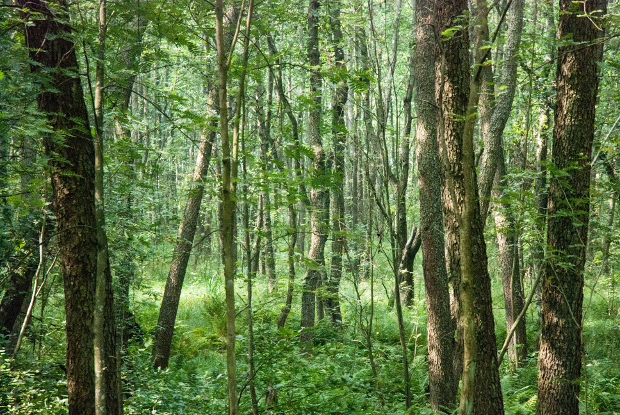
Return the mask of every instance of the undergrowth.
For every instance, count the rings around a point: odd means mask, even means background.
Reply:
[[[372,343],[378,378],[373,377],[365,339],[359,325],[360,306],[367,325],[370,308],[370,288],[365,281],[359,284],[361,299],[357,297],[351,281],[343,281],[341,302],[345,323],[340,327],[331,325],[327,320],[319,321],[314,330],[314,347],[310,350],[302,349],[299,343],[299,298],[295,300],[285,328],[278,330],[275,325],[284,299],[286,281],[282,280],[275,295],[268,293],[266,281],[259,276],[255,284],[254,310],[255,384],[260,414],[432,414],[428,405],[428,375],[425,300],[418,295],[412,307],[404,309],[413,406],[407,413],[404,409],[404,384],[402,376],[402,354],[395,311],[387,308],[388,278],[382,283],[380,276],[375,289]],[[225,414],[227,406],[225,349],[226,343],[225,307],[222,283],[214,270],[190,274],[185,286],[178,313],[169,369],[154,371],[150,364],[150,348],[165,276],[144,281],[133,297],[133,309],[145,334],[143,343],[133,343],[124,357],[123,373],[125,414]],[[67,398],[61,330],[53,330],[53,344],[45,344],[39,360],[33,343],[27,338],[17,364],[1,354],[0,375],[0,413],[24,414],[67,414]],[[584,322],[583,340],[585,353],[581,383],[581,412],[591,414],[620,414],[620,320],[616,314],[610,313],[607,301],[595,297]],[[537,353],[532,351],[538,328],[533,320],[528,325],[529,359],[518,369],[506,357],[500,369],[506,414],[520,415],[535,414],[537,391]],[[247,360],[248,335],[243,280],[240,275],[238,292],[237,337],[237,373],[241,413],[251,413],[251,406]],[[503,313],[495,312],[498,349],[503,341],[506,330]],[[48,314],[47,319],[54,328],[63,317],[62,311]],[[276,390],[277,402],[266,408],[267,390]],[[501,293],[494,292],[495,310],[502,310]],[[299,279],[295,288],[297,295],[301,290]]]

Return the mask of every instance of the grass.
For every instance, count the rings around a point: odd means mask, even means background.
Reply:
[[[300,293],[304,270],[299,266],[295,286],[295,297],[285,330],[276,330],[276,320],[285,301],[287,278],[285,258],[279,257],[278,286],[276,293],[268,293],[266,277],[258,275],[254,284],[255,382],[262,414],[404,414],[401,348],[395,311],[387,307],[387,295],[392,285],[390,272],[375,272],[375,309],[373,323],[373,349],[381,391],[385,401],[383,406],[370,368],[368,352],[356,318],[361,304],[367,317],[370,304],[370,287],[367,281],[359,282],[360,302],[349,275],[343,279],[340,298],[344,319],[342,328],[333,327],[326,321],[319,321],[315,328],[315,345],[311,353],[301,349],[299,343]],[[143,274],[132,295],[135,314],[146,333],[145,344],[133,347],[126,361],[124,376],[128,393],[125,402],[126,414],[222,414],[226,413],[225,312],[223,281],[218,267],[204,262],[188,270],[178,311],[169,370],[155,372],[150,367],[150,336],[156,324],[168,266],[163,260],[158,264],[150,264],[140,269]],[[66,388],[57,370],[63,359],[64,330],[53,329],[63,322],[62,291],[59,284],[52,293],[44,322],[48,322],[49,335],[44,339],[41,360],[36,360],[30,336],[25,342],[18,370],[10,370],[6,364],[0,370],[3,383],[19,394],[3,395],[4,402],[9,399],[14,413],[66,413]],[[610,314],[609,297],[595,294],[584,322],[583,338],[585,354],[581,390],[582,412],[607,414],[620,414],[620,321],[616,310]],[[413,402],[412,414],[431,413],[427,403],[428,388],[425,301],[421,292],[423,285],[418,257],[416,272],[416,298],[412,307],[404,309],[405,330],[407,334]],[[506,359],[500,369],[506,414],[535,414],[537,387],[536,353],[532,353],[524,367],[514,369]],[[240,274],[237,280],[237,372],[242,414],[251,412],[247,376],[247,319],[245,311],[246,294],[244,276]],[[501,285],[494,281],[493,296],[498,347],[503,343],[506,331]],[[278,402],[275,407],[265,408],[265,393],[269,387],[277,390]],[[528,313],[528,339],[532,345],[537,333],[532,313]],[[390,270],[385,264],[379,263],[376,270]]]

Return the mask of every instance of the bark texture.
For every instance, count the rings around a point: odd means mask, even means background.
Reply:
[[[160,310],[152,352],[152,363],[155,368],[165,369],[168,365],[176,316],[180,299],[182,287],[193,243],[202,200],[204,193],[204,179],[208,172],[215,133],[213,129],[202,134],[198,150],[197,158],[188,197],[179,228],[177,239],[173,252],[173,256]]]
[[[448,412],[455,407],[458,379],[453,369],[454,327],[450,312],[448,277],[444,254],[445,248],[443,221],[443,210],[441,200],[441,169],[437,139],[437,126],[438,116],[435,101],[435,63],[438,57],[437,42],[433,28],[434,20],[434,0],[416,0],[416,40],[415,59],[416,95],[416,111],[418,119],[416,128],[418,181],[420,200],[420,230],[427,311],[429,382],[431,408],[436,411],[442,410]]]
[[[25,16],[29,22],[25,29],[27,45],[30,49],[31,71],[40,74],[43,83],[53,88],[42,88],[37,98],[39,110],[46,113],[53,133],[44,138],[45,151],[50,157],[50,172],[53,194],[53,206],[56,218],[61,261],[63,273],[65,297],[67,354],[66,359],[69,415],[93,415],[95,411],[93,324],[97,250],[94,189],[94,148],[79,73],[74,44],[70,37],[71,29],[64,22],[66,6],[64,2],[52,10],[47,2],[36,0],[19,0],[18,5],[26,10]],[[30,19],[33,13],[38,13],[37,18]]]
[[[588,1],[578,5],[568,0],[561,0],[558,33],[560,40],[570,36],[574,43],[562,46],[558,49],[557,80],[556,84],[557,98],[553,136],[552,162],[557,173],[551,175],[549,192],[547,240],[548,252],[542,296],[542,320],[541,347],[539,357],[538,401],[537,414],[542,415],[558,414],[578,414],[581,368],[583,349],[581,338],[583,293],[587,230],[589,217],[590,163],[594,132],[595,110],[598,88],[598,74],[597,63],[602,57],[602,44],[593,43],[603,34],[595,24],[606,11],[607,0]],[[583,17],[583,7],[590,14],[589,18]]]
[[[346,76],[345,56],[342,44],[343,40],[340,18],[340,2],[331,7],[331,16],[332,38],[334,53],[334,74],[337,85],[332,101],[332,114],[333,162],[332,173],[335,177],[336,183],[332,197],[332,229],[334,237],[332,243],[331,271],[329,279],[327,305],[332,322],[338,324],[342,323],[342,316],[339,299],[340,282],[342,274],[343,257],[346,243],[344,187],[345,147],[347,133],[345,124],[344,115],[345,106],[348,98],[348,88]]]
[[[463,337],[469,345],[464,349],[463,386],[461,394],[461,412],[477,414],[503,414],[503,403],[498,369],[496,340],[492,307],[491,286],[487,265],[486,245],[484,239],[483,226],[477,194],[476,176],[473,161],[473,135],[480,83],[478,67],[474,67],[474,75],[471,81],[469,74],[468,33],[464,30],[457,30],[442,41],[442,57],[440,66],[438,95],[443,113],[440,123],[440,138],[444,136],[444,142],[440,142],[445,173],[444,200],[450,269],[454,278],[460,277],[460,281],[453,280],[454,287],[458,289],[461,302],[454,302],[464,309],[459,313],[460,327],[463,331]],[[465,23],[461,19],[467,9],[467,1],[447,2],[442,1],[437,4],[440,31]],[[483,30],[481,23],[489,13],[483,1],[477,3],[475,31]],[[476,46],[476,62],[481,62],[484,51],[478,42]],[[461,275],[453,268],[458,263]],[[459,369],[457,361],[454,369]]]
[[[310,228],[311,236],[308,257],[308,266],[303,285],[301,317],[301,328],[305,329],[301,335],[301,344],[312,345],[313,333],[312,328],[315,323],[315,313],[316,305],[315,292],[323,272],[324,262],[324,252],[328,234],[329,192],[326,174],[326,155],[323,147],[320,133],[322,92],[322,76],[319,69],[320,59],[318,40],[319,12],[321,4],[316,0],[310,0],[307,19],[308,23],[308,60],[311,67],[310,84],[310,94],[313,104],[309,112],[308,123],[308,132],[309,142],[313,155],[313,168],[310,193]]]

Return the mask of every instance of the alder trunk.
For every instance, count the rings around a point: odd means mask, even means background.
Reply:
[[[30,51],[31,72],[39,74],[43,86],[37,97],[38,109],[46,113],[52,132],[44,137],[45,151],[50,157],[49,165],[53,194],[53,206],[56,218],[58,239],[64,284],[66,321],[66,363],[69,415],[93,415],[95,411],[93,321],[94,317],[94,301],[97,260],[97,243],[94,194],[95,186],[94,149],[93,138],[90,133],[87,110],[83,95],[74,43],[71,39],[71,28],[64,22],[66,18],[66,3],[62,2],[53,12],[46,2],[38,0],[20,0],[17,5],[24,10],[24,16],[29,22],[25,29],[26,43]]]
[[[338,2],[331,9],[331,22],[335,64],[334,71],[338,82],[332,98],[332,133],[334,146],[333,165],[332,173],[336,181],[332,197],[332,224],[334,237],[332,243],[331,274],[329,279],[327,305],[332,322],[342,324],[342,316],[339,299],[340,284],[344,251],[346,244],[345,213],[344,190],[346,130],[344,115],[345,106],[348,98],[348,87],[346,77],[345,55],[342,45],[343,37],[340,20],[340,3]]]
[[[321,5],[318,0],[310,0],[307,19],[308,23],[308,60],[311,67],[310,84],[310,94],[312,103],[308,119],[308,132],[309,142],[313,155],[313,161],[312,186],[310,190],[310,228],[311,236],[308,257],[308,266],[303,285],[301,315],[301,326],[303,330],[301,336],[301,343],[311,346],[312,344],[316,305],[315,292],[320,281],[324,265],[324,252],[328,234],[329,198],[329,191],[326,185],[326,155],[323,147],[320,133],[322,92],[322,76],[320,72],[320,57],[318,41],[319,11]]]
[[[558,49],[557,78],[556,84],[557,98],[553,135],[552,162],[555,170],[563,174],[551,174],[549,191],[547,243],[549,256],[545,264],[542,294],[542,312],[541,345],[539,357],[538,402],[537,415],[579,414],[579,396],[583,347],[581,338],[585,256],[587,232],[589,217],[590,165],[598,87],[598,62],[602,57],[602,44],[595,41],[603,34],[599,28],[601,17],[606,13],[607,0],[588,1],[578,7],[570,0],[561,0],[558,33],[560,39],[571,38],[574,43],[562,46]],[[582,10],[590,15],[584,19]]]
[[[204,180],[208,172],[215,133],[215,130],[203,132],[199,145],[195,169],[192,178],[193,183],[190,187],[189,194],[179,228],[172,259],[160,310],[151,357],[153,367],[163,369],[168,366],[175,322],[184,279],[193,243],[202,200],[204,193]]]
[[[437,42],[432,24],[435,20],[434,9],[434,2],[430,0],[416,0],[416,37],[415,60],[417,128],[416,126],[418,183],[420,198],[420,231],[428,322],[427,324],[430,402],[432,410],[450,412],[455,406],[458,380],[453,367],[454,339],[454,326],[450,312],[448,277],[444,253],[445,249],[441,195],[441,170],[437,137],[437,128],[438,116],[435,101],[435,65],[438,53]]]

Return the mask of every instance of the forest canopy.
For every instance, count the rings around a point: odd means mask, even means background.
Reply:
[[[605,0],[570,1],[480,0],[308,0],[302,1],[90,0],[3,0],[0,11],[0,413],[105,415],[132,414],[559,414],[620,414],[620,299],[616,299],[620,277],[618,206],[620,187],[619,3]]]

